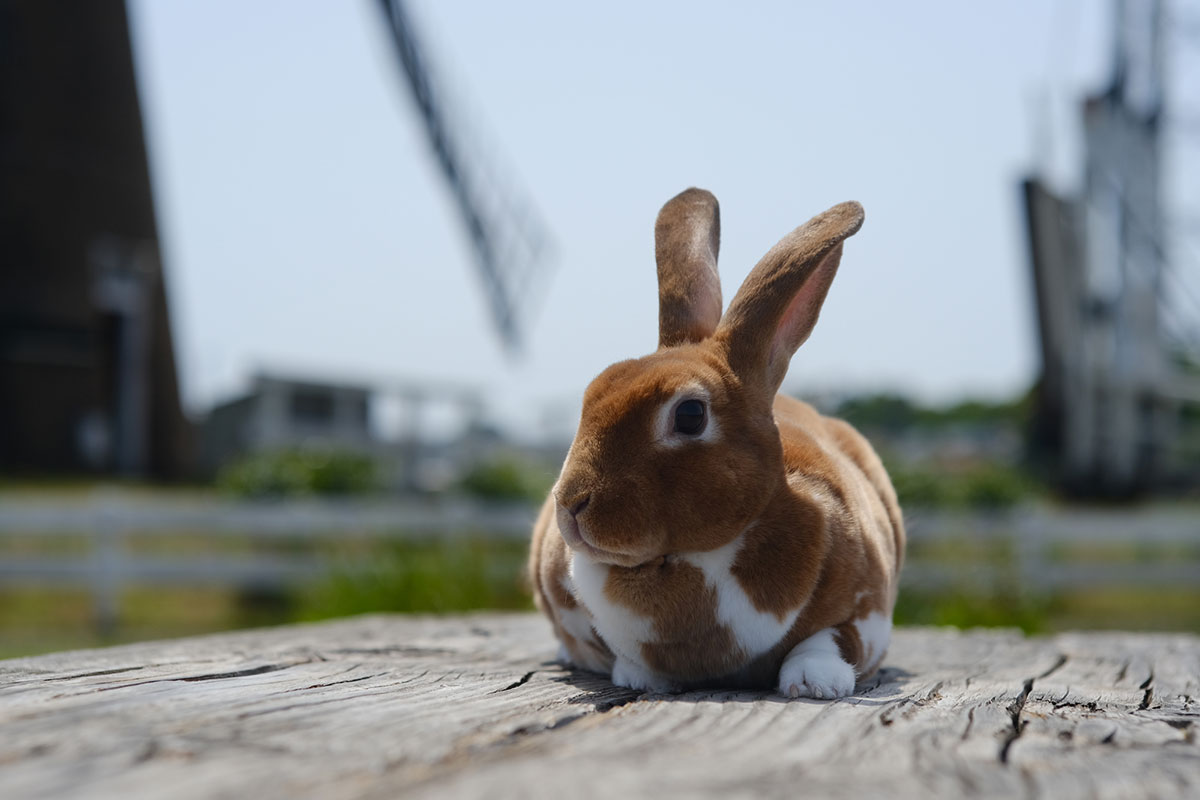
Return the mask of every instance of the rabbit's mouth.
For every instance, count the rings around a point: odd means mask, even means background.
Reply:
[[[646,560],[633,555],[605,549],[594,544],[590,541],[582,525],[572,515],[560,515],[558,527],[563,538],[569,547],[574,551],[584,555],[594,562],[627,567],[638,566]]]

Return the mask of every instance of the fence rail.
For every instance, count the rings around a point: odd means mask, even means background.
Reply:
[[[217,585],[241,588],[272,588],[325,575],[330,565],[313,551],[316,544],[351,537],[381,540],[472,535],[508,539],[527,538],[537,509],[526,506],[494,506],[457,499],[449,502],[293,501],[254,504],[209,498],[179,499],[101,491],[69,503],[33,498],[0,498],[0,548],[6,540],[85,537],[87,552],[37,553],[0,557],[0,585],[82,586],[91,589],[100,625],[116,624],[121,589],[135,585]],[[920,511],[906,515],[912,552],[904,573],[905,584],[933,588],[1007,578],[1026,588],[1047,591],[1103,586],[1200,587],[1200,508],[1172,507],[1112,510],[1063,509],[1032,507],[996,514]],[[922,546],[940,543],[1004,544],[1010,554],[1006,560],[977,559],[965,564],[922,556]],[[212,554],[151,555],[130,544],[130,538],[215,537]],[[1139,548],[1140,558],[1115,562],[1074,558],[1063,549],[1113,545]],[[221,540],[248,539],[253,545],[300,541],[309,546],[284,552],[220,554]],[[1141,552],[1166,548],[1166,555]]]

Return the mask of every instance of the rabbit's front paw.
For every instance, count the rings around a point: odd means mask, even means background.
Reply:
[[[618,686],[639,690],[662,693],[676,692],[680,689],[676,684],[652,672],[640,664],[618,657],[612,669],[611,682]]]
[[[826,629],[803,641],[793,649],[785,659],[780,669],[778,689],[780,694],[791,698],[806,697],[821,699],[834,699],[852,694],[856,680],[854,668],[844,661],[834,639],[832,629]]]

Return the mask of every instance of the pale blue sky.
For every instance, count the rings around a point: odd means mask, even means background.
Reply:
[[[795,225],[836,202],[858,199],[868,212],[864,230],[850,242],[819,327],[794,360],[785,387],[795,390],[900,388],[934,399],[1018,392],[1034,376],[1035,342],[1017,180],[1035,162],[1032,110],[1044,92],[1056,122],[1051,160],[1059,176],[1070,178],[1072,112],[1080,92],[1102,80],[1108,43],[1104,4],[1074,0],[991,3],[934,2],[712,3],[412,2],[433,61],[540,209],[557,242],[558,263],[531,329],[526,359],[509,363],[495,340],[460,224],[413,112],[374,1],[135,0],[133,23],[185,402],[194,411],[234,392],[260,367],[336,377],[451,379],[484,387],[501,420],[528,427],[548,403],[571,407],[590,378],[612,361],[647,353],[657,341],[652,224],[661,202],[691,184],[714,190],[723,207],[722,278],[727,300],[760,255]]]

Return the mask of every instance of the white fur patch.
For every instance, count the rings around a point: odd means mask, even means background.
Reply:
[[[616,685],[638,690],[644,690],[654,692],[671,692],[678,691],[680,686],[650,670],[642,664],[622,658],[617,658],[612,671],[611,681]]]
[[[592,614],[592,624],[618,659],[641,664],[641,644],[653,640],[653,621],[610,601],[604,591],[610,567],[593,561],[585,556],[572,552],[570,566],[570,574],[577,597]]]
[[[832,628],[826,628],[795,646],[785,658],[780,670],[778,689],[780,694],[790,697],[808,697],[820,699],[833,699],[849,695],[853,691],[856,681],[854,668],[842,659]]]
[[[717,618],[726,625],[749,660],[767,651],[782,639],[790,629],[802,608],[795,608],[781,619],[773,613],[758,611],[731,571],[744,537],[739,536],[727,545],[712,551],[681,554],[679,558],[701,569],[709,586],[715,590],[718,598]]]
[[[679,388],[663,405],[657,413],[655,426],[656,436],[655,443],[671,448],[678,447],[688,442],[715,442],[720,436],[720,427],[713,412],[710,393],[699,382],[691,381]],[[685,399],[701,400],[705,404],[707,417],[705,429],[697,436],[689,436],[675,432],[672,414],[676,406]]]
[[[572,609],[556,608],[559,621],[565,631],[577,640],[580,644],[576,653],[566,660],[574,665],[591,671],[600,672],[606,671],[606,665],[583,643],[594,640],[592,619],[584,608],[577,607]]]
[[[892,620],[890,616],[877,611],[853,622],[860,639],[863,653],[860,674],[866,674],[875,668],[883,658],[890,643],[890,637],[892,629]]]

